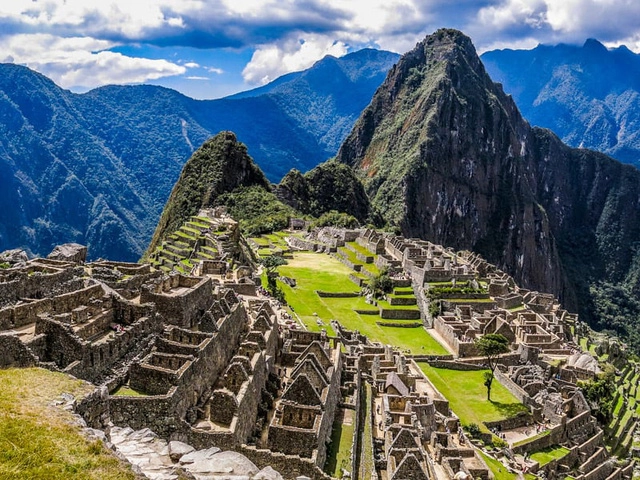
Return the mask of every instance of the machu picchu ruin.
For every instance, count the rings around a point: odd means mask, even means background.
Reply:
[[[246,239],[224,208],[202,210],[160,243],[143,264],[87,259],[81,246],[63,246],[47,258],[30,259],[16,251],[3,255],[8,267],[0,270],[0,367],[7,370],[40,367],[90,382],[94,391],[71,402],[84,427],[102,432],[105,441],[149,478],[364,479],[427,480],[527,478],[594,480],[634,479],[640,368],[624,344],[611,337],[595,333],[550,295],[518,287],[513,278],[476,254],[370,229],[312,228],[307,225]],[[484,398],[487,359],[478,348],[478,340],[488,334],[504,337],[509,349],[498,356],[491,402]],[[606,378],[614,386],[604,407],[592,389]],[[265,259],[274,256],[281,258],[269,280]]]

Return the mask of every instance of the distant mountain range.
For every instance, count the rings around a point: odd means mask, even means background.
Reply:
[[[0,237],[0,250],[22,247],[35,254],[46,254],[57,244],[73,241],[89,245],[89,258],[104,257],[121,260],[138,260],[148,244],[163,207],[184,163],[206,139],[222,130],[234,130],[271,181],[277,181],[293,167],[305,172],[335,154],[340,144],[398,56],[394,53],[367,49],[340,58],[326,57],[307,70],[287,75],[266,86],[225,99],[206,101],[194,100],[169,89],[153,86],[106,86],[80,95],[61,89],[45,77],[27,68],[11,64],[0,65]]]
[[[582,47],[567,45],[547,46],[541,45],[531,50],[498,50],[484,53],[481,58],[488,72],[494,81],[502,83],[506,93],[511,94],[523,115],[531,124],[550,129],[569,145],[598,150],[626,163],[630,163],[640,167],[640,55],[634,53],[624,46],[609,50],[596,40],[588,39]]]

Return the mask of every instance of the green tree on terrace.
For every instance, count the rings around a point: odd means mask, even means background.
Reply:
[[[368,286],[375,298],[380,298],[384,296],[384,294],[389,293],[393,291],[393,282],[389,274],[388,270],[385,269],[377,275],[373,277],[369,280]]]
[[[500,355],[509,351],[509,342],[507,338],[500,334],[487,334],[475,340],[475,345],[479,353],[486,358],[488,367],[490,371],[484,373],[484,384],[487,388],[487,399],[491,401],[490,396],[491,388],[494,377],[494,373],[497,366],[499,355]]]
[[[284,294],[277,284],[277,279],[278,275],[277,268],[288,263],[281,255],[271,255],[261,259],[260,263],[266,269],[267,283],[267,289],[273,297],[282,302],[284,301]]]

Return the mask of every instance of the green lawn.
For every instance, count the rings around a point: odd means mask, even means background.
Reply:
[[[514,473],[510,473],[507,469],[502,463],[495,459],[478,450],[478,452],[494,475],[494,480],[514,480],[518,478],[518,475]],[[531,474],[525,474],[525,480],[535,480],[537,477]]]
[[[294,259],[278,269],[280,275],[295,278],[297,283],[295,288],[280,283],[288,303],[311,331],[318,331],[325,327],[330,334],[334,333],[328,324],[331,319],[336,319],[347,329],[358,330],[372,340],[396,346],[401,349],[406,349],[416,354],[424,354],[445,355],[449,352],[421,327],[411,328],[380,326],[375,323],[382,320],[379,315],[360,315],[354,310],[375,310],[375,307],[366,303],[363,297],[349,298],[322,298],[317,295],[316,290],[331,292],[351,292],[358,291],[357,286],[348,277],[352,270],[333,257],[326,254],[306,253],[294,253]],[[318,325],[318,319],[322,322],[322,326]]]
[[[333,428],[330,447],[327,456],[325,471],[335,478],[342,478],[342,469],[352,472],[351,457],[351,450],[353,443],[354,426],[352,421],[345,424],[343,415],[337,414]],[[355,415],[355,412],[348,413]]]
[[[558,446],[554,446],[547,448],[531,454],[530,458],[535,461],[536,461],[542,466],[554,460],[562,458],[568,454],[570,450],[564,447]]]
[[[527,408],[522,404],[504,387],[495,379],[492,385],[491,396],[492,402],[487,400],[487,393],[484,384],[483,370],[475,371],[462,371],[432,367],[426,363],[420,362],[419,366],[438,390],[449,400],[450,407],[460,419],[463,425],[475,423],[484,431],[488,431],[482,421],[496,421],[512,417],[521,412],[528,412]]]
[[[377,256],[372,252],[370,251],[366,248],[360,245],[356,242],[355,241],[353,242],[346,242],[346,246],[347,245],[353,248],[354,250],[367,256],[370,256],[375,258]]]
[[[108,480],[125,479],[133,480],[137,478],[129,466],[119,460],[99,441],[90,441],[85,438],[69,412],[52,406],[53,401],[58,401],[63,393],[68,393],[79,398],[91,392],[95,387],[66,375],[37,368],[0,370],[0,479],[62,479],[77,480],[104,479]]]

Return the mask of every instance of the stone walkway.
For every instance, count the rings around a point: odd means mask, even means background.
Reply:
[[[129,428],[112,427],[109,433],[111,442],[118,453],[134,466],[134,468],[150,480],[178,480],[180,473],[186,472],[197,480],[283,480],[282,476],[271,467],[266,467],[261,470],[247,458],[239,453],[231,451],[221,451],[216,447],[197,451],[192,447],[184,443],[175,441],[168,442],[160,438],[149,429],[135,431]]]

